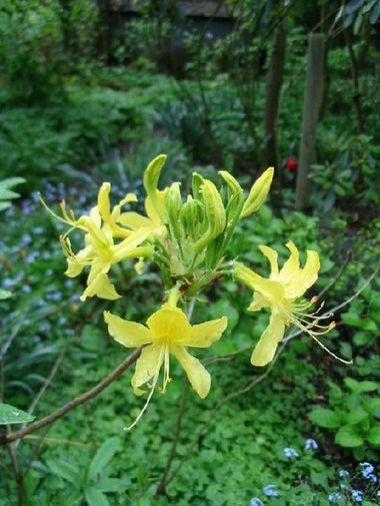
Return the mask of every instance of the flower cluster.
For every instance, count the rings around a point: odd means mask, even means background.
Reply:
[[[247,197],[238,181],[229,173],[224,171],[219,172],[221,187],[197,173],[193,173],[191,191],[185,198],[181,193],[180,183],[176,182],[165,188],[159,189],[160,174],[166,159],[166,155],[159,155],[147,167],[144,174],[145,202],[145,214],[136,213],[132,207],[138,200],[136,194],[128,193],[113,207],[110,199],[111,183],[103,183],[98,192],[97,203],[88,213],[77,218],[72,210],[68,210],[63,200],[61,204],[62,216],[53,215],[69,227],[60,239],[67,262],[66,276],[76,277],[87,271],[86,286],[81,296],[82,301],[94,297],[113,301],[121,296],[113,280],[114,266],[132,258],[138,276],[143,272],[148,262],[154,263],[162,274],[164,292],[162,306],[147,319],[146,324],[125,320],[110,311],[104,311],[104,318],[110,335],[124,347],[142,349],[132,380],[133,389],[138,396],[148,386],[148,401],[157,385],[160,373],[163,368],[163,377],[161,391],[165,392],[170,379],[170,355],[174,356],[182,366],[195,392],[202,398],[208,395],[211,383],[210,375],[198,359],[189,353],[188,348],[206,348],[221,337],[227,326],[226,316],[194,325],[190,324],[191,310],[186,314],[182,308],[194,301],[197,295],[215,280],[227,275],[233,276],[253,290],[253,299],[248,311],[257,311],[267,307],[271,313],[269,324],[252,353],[251,361],[254,366],[263,366],[272,361],[287,326],[295,325],[321,344],[318,337],[333,328],[334,324],[322,325],[318,310],[308,314],[307,310],[316,302],[302,299],[306,290],[316,282],[319,269],[319,257],[317,251],[308,251],[305,266],[301,269],[298,250],[292,242],[286,243],[291,256],[279,271],[276,251],[264,245],[259,248],[269,261],[271,268],[269,280],[237,261],[228,261],[224,255],[239,221],[257,212],[265,201],[273,178],[274,168],[267,169],[253,185]],[[84,246],[75,253],[70,238],[74,230],[81,231]]]

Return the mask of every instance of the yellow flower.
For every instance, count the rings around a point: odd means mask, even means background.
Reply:
[[[70,243],[67,237],[61,237],[63,248],[67,256],[68,267],[65,273],[68,277],[75,277],[79,275],[85,266],[90,266],[90,270],[87,280],[87,287],[80,298],[83,302],[89,297],[96,296],[103,299],[114,300],[120,297],[115,288],[108,278],[108,273],[112,265],[129,258],[140,258],[152,255],[152,248],[149,246],[139,246],[148,236],[149,232],[143,230],[139,230],[123,240],[118,244],[114,244],[112,230],[108,224],[101,227],[100,218],[98,222],[93,217],[82,217],[79,221],[80,226],[85,228],[87,232],[85,236],[86,247],[75,254],[72,252]]]
[[[166,303],[148,318],[146,326],[132,321],[125,320],[107,311],[103,313],[110,335],[118,342],[128,348],[144,346],[141,355],[136,364],[136,368],[132,380],[132,386],[137,394],[141,393],[140,388],[152,381],[151,390],[155,387],[162,366],[164,364],[163,393],[170,379],[169,372],[170,354],[174,355],[184,369],[193,388],[202,399],[209,393],[211,380],[209,374],[200,361],[193,356],[187,351],[187,347],[206,348],[219,339],[227,326],[227,318],[225,317],[196,325],[191,325],[183,311],[170,303]]]
[[[76,219],[73,212],[68,213],[64,200],[61,204],[63,219],[59,218],[71,227],[68,232],[61,237],[62,248],[67,258],[68,267],[65,273],[68,277],[77,277],[87,265],[91,267],[87,280],[87,287],[80,298],[83,302],[89,297],[96,296],[103,299],[114,300],[120,297],[108,277],[108,273],[112,265],[128,258],[141,258],[151,256],[153,252],[151,246],[139,246],[148,237],[150,230],[142,229],[134,231],[126,229],[120,226],[120,221],[125,213],[121,213],[121,207],[127,203],[137,201],[135,194],[127,194],[111,212],[109,197],[111,187],[110,183],[103,183],[98,193],[97,206],[91,209],[89,214]],[[75,254],[72,250],[68,236],[72,230],[77,228],[85,232],[85,247]],[[114,238],[124,239],[115,245]]]
[[[326,333],[336,325],[333,321],[326,327],[318,323],[323,317],[316,316],[317,312],[309,314],[304,312],[317,300],[313,298],[310,302],[296,302],[317,280],[320,265],[318,253],[308,249],[306,262],[303,268],[300,268],[299,253],[293,242],[285,244],[290,251],[290,257],[279,271],[276,251],[266,246],[260,246],[260,250],[270,262],[271,272],[269,279],[265,279],[250,269],[236,261],[235,268],[235,277],[254,290],[254,294],[252,302],[248,309],[250,311],[258,311],[264,308],[269,308],[271,312],[269,324],[262,335],[251,356],[251,363],[256,366],[264,366],[273,359],[278,345],[283,338],[286,326],[293,324],[307,333],[325,349],[316,336]],[[319,331],[311,330],[315,328]]]
[[[126,212],[120,215],[118,222],[122,225],[132,230],[144,229],[156,235],[161,235],[164,233],[165,229],[158,212],[154,206],[150,197],[145,198],[145,205],[146,217],[136,212]],[[161,191],[157,190],[157,198],[164,206],[165,198],[169,189],[167,188]]]

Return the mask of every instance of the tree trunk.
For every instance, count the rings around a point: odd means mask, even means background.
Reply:
[[[324,34],[310,34],[308,38],[308,51],[307,68],[304,99],[301,141],[296,190],[296,205],[297,209],[304,209],[309,205],[310,185],[309,173],[310,167],[316,160],[315,146],[316,138],[316,132],[322,101],[324,84],[325,54],[325,48],[326,38]]]
[[[359,134],[363,133],[364,129],[364,124],[361,104],[361,100],[359,86],[358,67],[354,51],[353,49],[352,36],[350,29],[344,29],[344,34],[347,50],[348,50],[351,68],[351,75],[353,87],[353,99],[356,116],[357,128]]]
[[[275,36],[270,65],[267,76],[267,88],[265,108],[265,119],[264,158],[266,166],[274,166],[278,176],[278,181],[281,182],[282,170],[278,152],[276,128],[278,114],[278,110],[280,94],[283,78],[283,72],[285,56],[286,39],[284,29],[281,24],[277,30]]]

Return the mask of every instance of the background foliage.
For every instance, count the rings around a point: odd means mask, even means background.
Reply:
[[[278,249],[283,260],[287,254],[284,244],[290,237],[300,250],[316,249],[324,260],[315,294],[325,289],[326,308],[335,308],[358,291],[379,265],[379,159],[378,78],[375,73],[379,6],[378,1],[323,2],[259,2],[253,12],[250,2],[226,2],[238,16],[234,29],[224,37],[214,36],[210,25],[194,28],[171,2],[149,2],[139,18],[124,26],[115,22],[107,2],[50,0],[46,2],[15,0],[0,5],[0,382],[0,400],[29,411],[39,418],[94,385],[122,360],[125,352],[108,338],[101,314],[106,305],[100,301],[78,302],[84,280],[64,278],[65,263],[59,247],[60,224],[51,220],[38,201],[38,190],[53,207],[64,197],[78,211],[91,208],[100,182],[111,181],[116,198],[131,190],[141,194],[141,177],[147,162],[162,151],[169,155],[162,184],[175,177],[186,187],[193,169],[217,181],[217,170],[230,169],[246,187],[264,168],[266,82],[276,26],[281,23],[287,37],[277,124],[278,152],[283,181],[275,180],[270,205],[263,207],[256,219],[244,223],[229,254],[248,262],[264,274],[267,268],[257,248],[262,242]],[[354,491],[362,491],[365,505],[378,503],[378,482],[368,478],[359,463],[378,461],[380,415],[379,364],[379,282],[376,276],[360,295],[336,313],[337,328],[326,339],[333,350],[355,363],[349,368],[340,365],[304,337],[293,340],[268,376],[253,389],[218,406],[229,393],[236,393],[261,373],[249,365],[250,350],[267,323],[267,316],[247,317],[248,293],[231,281],[221,282],[196,305],[195,320],[229,316],[228,337],[215,345],[214,354],[221,359],[208,365],[213,377],[212,395],[202,402],[190,394],[174,463],[175,475],[163,497],[154,497],[171,445],[183,386],[181,372],[173,367],[173,380],[165,396],[157,396],[136,430],[127,433],[122,429],[136,416],[141,404],[131,391],[129,371],[100,396],[19,444],[17,457],[23,473],[24,504],[76,504],[191,505],[250,504],[252,497],[272,505],[330,504],[332,494],[340,494],[337,504],[358,504]],[[308,32],[323,29],[328,38],[326,94],[317,132],[317,159],[311,170],[312,198],[306,213],[294,210],[296,171],[290,169],[289,159],[298,159]],[[158,276],[153,270],[138,278],[128,263],[117,275],[125,296],[115,311],[127,318],[144,320],[159,302]],[[17,493],[9,454],[1,447],[0,503],[15,504]],[[356,61],[364,131],[358,131],[351,58],[344,31],[349,32]],[[266,495],[266,485],[276,485],[277,497]],[[119,27],[110,41],[107,22]],[[5,178],[15,178],[17,196]],[[342,468],[350,473],[350,478],[339,478]],[[311,437],[319,448],[305,445]],[[48,380],[57,363],[56,375]]]

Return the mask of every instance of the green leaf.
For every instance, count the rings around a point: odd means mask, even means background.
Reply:
[[[347,425],[340,428],[335,437],[335,442],[341,446],[346,447],[352,448],[356,447],[361,446],[364,442],[363,438],[356,432],[354,427]]]
[[[358,424],[359,423],[368,418],[368,416],[369,416],[367,412],[360,408],[356,408],[348,413],[346,420],[347,424],[352,425]]]
[[[26,423],[31,421],[35,418],[27,413],[13,406],[6,404],[0,404],[0,425],[16,424],[21,423]]]
[[[12,294],[11,292],[6,290],[0,289],[0,300],[4,300],[9,298],[13,295]]]
[[[61,477],[66,480],[75,485],[79,488],[81,485],[81,478],[79,470],[76,466],[72,464],[62,460],[60,461],[47,461],[47,464],[53,473]]]
[[[109,463],[114,455],[120,447],[120,440],[117,438],[111,438],[106,441],[100,448],[95,455],[90,465],[89,470],[89,480],[95,480],[98,474],[100,474],[103,470]]]
[[[371,415],[376,417],[380,417],[380,398],[369,399],[365,406],[367,410]]]
[[[95,488],[89,488],[89,489],[85,491],[85,495],[87,503],[90,506],[110,506],[110,504],[106,496],[99,490]]]
[[[122,480],[115,478],[103,478],[96,483],[96,488],[101,491],[104,492],[123,492],[125,491],[127,487],[125,483],[124,484]]]
[[[338,428],[341,424],[340,418],[335,411],[328,409],[320,408],[316,408],[310,412],[308,416],[313,423],[321,427],[326,428]]]
[[[380,426],[375,426],[370,429],[368,434],[367,437],[368,442],[373,445],[380,445]]]
[[[352,392],[357,393],[365,393],[375,391],[379,388],[379,384],[377,382],[371,381],[360,381],[360,382],[351,378],[345,378],[344,381],[345,384]]]
[[[361,328],[363,324],[363,320],[358,313],[343,313],[341,316],[344,323],[347,325],[354,327]]]

